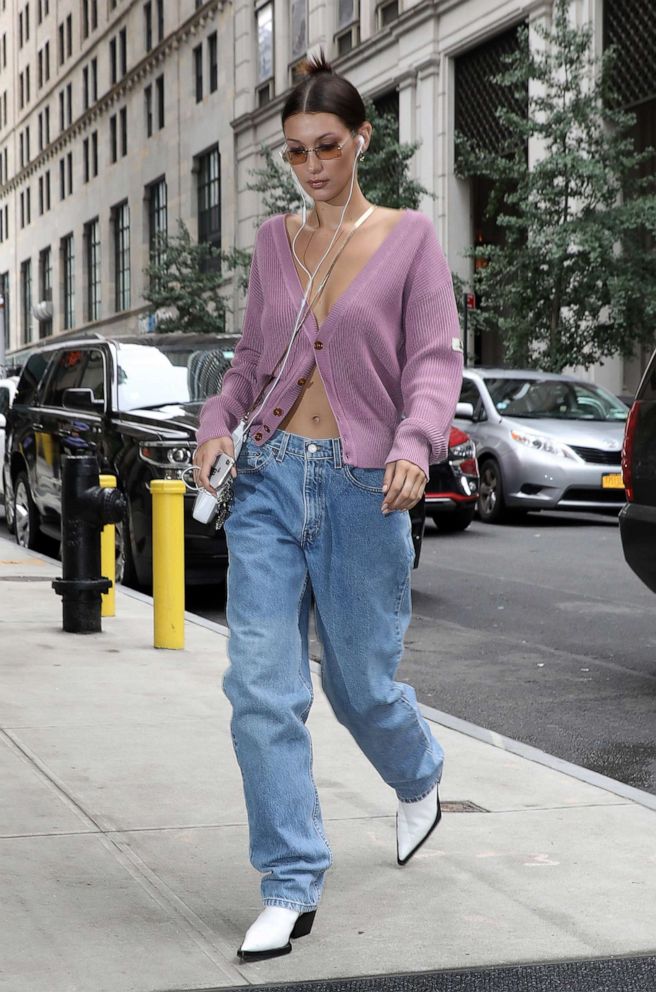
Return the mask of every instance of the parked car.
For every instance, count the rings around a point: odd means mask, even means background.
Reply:
[[[505,370],[489,368],[465,369],[460,401],[471,405],[471,417],[459,417],[458,424],[466,427],[475,442],[480,472],[479,517],[486,522],[498,522],[515,512],[546,509],[619,511],[625,502],[620,463],[622,440],[628,407],[606,389],[571,376],[551,374],[533,370]]]
[[[638,388],[626,425],[622,457],[622,468],[627,501],[620,514],[620,534],[626,561],[635,573],[652,591],[656,592],[656,350]]]
[[[6,421],[7,415],[12,404],[18,377],[0,378],[0,467],[3,463],[5,450],[5,439]],[[2,479],[2,473],[0,470],[0,500],[3,496]]]
[[[430,473],[424,497],[426,516],[431,517],[441,532],[450,533],[465,530],[473,520],[479,493],[479,476],[475,445],[469,434],[454,426],[450,432],[448,457],[445,461],[430,466]]]
[[[217,392],[233,354],[237,338],[182,334],[166,334],[124,339],[88,337],[43,346],[32,353],[23,369],[7,425],[7,449],[3,467],[7,525],[24,547],[37,547],[43,534],[59,540],[61,525],[61,462],[66,453],[95,452],[101,472],[115,475],[128,503],[126,522],[117,527],[117,576],[149,586],[152,572],[150,480],[158,478],[180,478],[191,463],[200,408],[205,398]],[[219,580],[226,573],[227,549],[223,531],[199,523],[192,518],[193,492],[185,496],[185,559],[188,584]],[[423,501],[410,514],[418,564],[425,519]],[[452,490],[455,478],[466,477],[462,448],[452,450],[453,469],[444,476]]]
[[[206,395],[217,390],[232,356],[236,338],[211,339],[204,335],[146,335],[131,339],[80,338],[41,348],[29,357],[21,375],[7,426],[7,450],[4,464],[6,523],[23,546],[36,547],[44,534],[59,539],[60,532],[62,455],[89,452],[97,454],[101,472],[116,475],[129,507],[124,524],[117,527],[117,574],[126,580],[150,585],[152,570],[150,480],[158,478],[180,478],[191,462],[199,410]],[[189,584],[215,580],[224,573],[228,555],[223,532],[194,521],[191,514],[194,495],[185,495],[185,546],[186,578]]]

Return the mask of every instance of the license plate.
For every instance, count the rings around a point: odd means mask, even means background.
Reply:
[[[602,482],[602,488],[607,489],[620,489],[624,488],[623,481],[621,473],[608,473],[602,475],[601,484]]]

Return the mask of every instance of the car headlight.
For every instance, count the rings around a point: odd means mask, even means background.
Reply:
[[[192,446],[176,441],[169,442],[139,442],[139,456],[149,464],[159,469],[162,477],[171,479],[183,477],[183,472],[191,465],[193,454]]]
[[[511,431],[511,436],[513,440],[528,447],[540,452],[571,459],[576,460],[574,452],[566,445],[559,442],[553,438],[536,432],[526,430],[522,431],[515,429]]]

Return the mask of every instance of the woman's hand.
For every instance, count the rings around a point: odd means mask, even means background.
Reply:
[[[193,457],[194,474],[196,482],[199,488],[204,488],[215,496],[216,492],[209,482],[209,475],[218,456],[222,453],[234,458],[234,445],[231,435],[215,438],[210,438],[198,447]],[[237,469],[233,466],[230,471],[233,478],[237,476]]]
[[[407,460],[398,460],[387,464],[383,484],[383,489],[386,494],[382,504],[382,513],[386,514],[392,511],[407,510],[415,506],[421,498],[428,480],[423,470],[413,463]]]

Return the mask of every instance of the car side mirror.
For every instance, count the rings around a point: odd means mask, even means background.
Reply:
[[[470,420],[474,421],[474,408],[472,403],[466,402],[457,402],[455,416],[458,418]]]
[[[98,412],[104,411],[104,404],[102,400],[97,400],[94,396],[93,391],[89,388],[67,388],[63,394],[63,405],[68,408]]]

